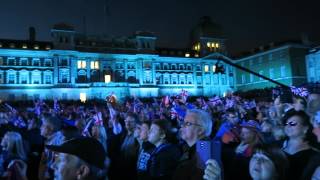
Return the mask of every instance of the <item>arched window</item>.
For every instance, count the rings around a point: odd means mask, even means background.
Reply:
[[[53,80],[51,79],[53,79],[53,75],[52,71],[45,71],[44,74],[44,83],[47,84],[52,84]]]
[[[41,84],[41,72],[39,70],[36,70],[32,71],[32,84]]]
[[[16,84],[16,71],[12,70],[8,70],[7,73],[7,84]]]
[[[28,84],[29,82],[29,72],[26,70],[21,70],[20,73],[20,84]]]

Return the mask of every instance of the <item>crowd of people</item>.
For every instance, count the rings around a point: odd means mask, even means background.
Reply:
[[[178,95],[153,98],[143,101],[136,97],[128,98],[120,102],[112,93],[104,102],[93,101],[85,103],[79,102],[35,100],[32,105],[26,104],[13,105],[8,102],[1,102],[0,113],[0,136],[1,140],[0,161],[0,175],[1,179],[28,180],[38,180],[57,179],[61,180],[84,179],[92,180],[96,179],[125,180],[169,179],[186,180],[200,179],[215,180],[252,179],[259,180],[320,179],[320,94],[293,93],[292,97],[285,99],[281,93],[274,96],[273,101],[257,101],[253,99],[245,99],[240,96],[230,93],[223,97],[216,96],[211,98],[202,97],[188,98],[187,91],[183,91]]]

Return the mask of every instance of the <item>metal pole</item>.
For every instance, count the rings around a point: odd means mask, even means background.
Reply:
[[[238,65],[222,57],[223,58],[219,58],[218,60],[223,61],[223,62],[232,66],[241,70],[249,73],[254,75],[271,82],[280,86],[284,88],[290,88],[290,87],[286,85],[269,78],[253,71],[249,69]],[[210,57],[209,55],[208,57],[204,57],[204,59],[209,59]]]

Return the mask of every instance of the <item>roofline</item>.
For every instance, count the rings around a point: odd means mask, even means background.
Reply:
[[[250,55],[246,57],[238,59],[235,59],[236,64],[237,62],[241,62],[252,58],[267,54],[273,52],[274,52],[288,48],[304,48],[308,49],[310,48],[304,45],[290,44],[286,44],[288,45],[285,45],[271,49],[261,52],[255,53],[257,54]]]

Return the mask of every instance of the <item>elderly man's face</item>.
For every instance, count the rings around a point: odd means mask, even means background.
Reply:
[[[79,159],[75,156],[68,154],[62,153],[60,153],[56,155],[56,158],[53,164],[52,163],[52,168],[54,171],[54,179],[57,180],[72,180],[77,179],[77,174],[79,166]]]
[[[187,142],[194,141],[200,139],[200,134],[201,128],[202,128],[195,115],[191,113],[187,113],[185,117],[184,122],[180,130],[181,136],[181,138]]]

